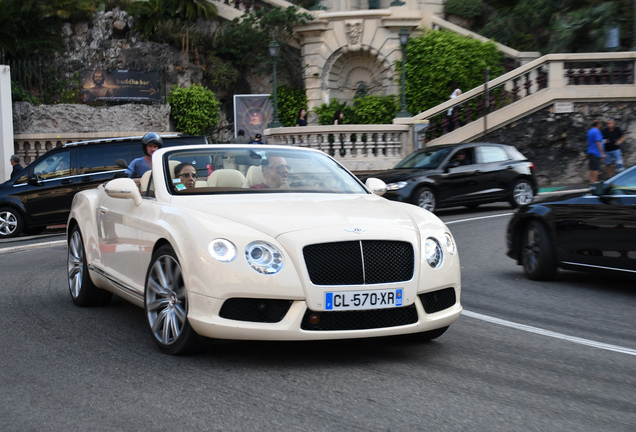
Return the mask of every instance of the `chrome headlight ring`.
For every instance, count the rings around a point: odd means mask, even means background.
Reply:
[[[278,273],[283,268],[284,262],[284,257],[281,251],[275,246],[267,242],[261,241],[254,241],[247,245],[245,252],[245,257],[249,266],[260,274],[270,275]]]

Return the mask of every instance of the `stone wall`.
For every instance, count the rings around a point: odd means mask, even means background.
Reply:
[[[13,116],[14,134],[58,133],[126,132],[152,131],[161,132],[167,132],[172,130],[170,123],[170,106],[165,104],[150,105],[130,104],[111,106],[96,107],[80,104],[64,104],[35,106],[27,102],[18,102],[13,104]]]
[[[636,104],[629,102],[608,102],[604,103],[574,102],[574,113],[554,114],[551,107],[543,109],[490,133],[476,141],[494,142],[514,145],[529,159],[534,162],[540,185],[544,186],[566,184],[585,184],[589,182],[586,153],[587,147],[586,135],[594,119],[606,120],[610,118],[616,119],[616,123],[625,133],[627,138],[622,147],[624,162],[626,167],[636,164]],[[599,173],[599,180],[606,179],[604,164]]]

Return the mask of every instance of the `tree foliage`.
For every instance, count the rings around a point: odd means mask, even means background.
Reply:
[[[444,6],[444,13],[449,14],[456,15],[465,18],[473,18],[481,15],[483,10],[484,5],[482,0],[447,0]]]
[[[484,13],[474,23],[470,29],[496,41],[522,51],[540,51],[545,53],[566,51],[570,52],[599,51],[604,50],[607,29],[616,25],[620,26],[621,49],[630,49],[633,43],[634,27],[634,5],[633,0],[600,1],[596,0],[484,0]]]
[[[167,100],[171,107],[171,114],[174,120],[175,128],[179,132],[190,135],[203,135],[210,134],[219,122],[220,104],[213,92],[200,85],[194,84],[187,88],[175,86],[168,96]]]
[[[136,1],[130,4],[126,10],[137,19],[136,26],[137,30],[145,36],[150,37],[157,29],[162,22],[169,20],[175,20],[182,23],[194,23],[199,17],[206,20],[218,17],[218,12],[215,5],[205,0],[148,0],[146,1]]]
[[[95,9],[92,1],[88,0],[0,0],[0,50],[7,58],[18,59],[28,58],[34,54],[47,55],[62,49],[62,39],[60,35],[60,31],[64,23],[68,21],[74,22],[80,20],[89,18],[94,13]]]
[[[294,26],[308,22],[313,19],[312,15],[298,12],[298,8],[292,6],[285,9],[278,7],[272,8],[262,8],[255,12],[247,14],[216,31],[207,56],[217,58],[229,63],[242,75],[254,71],[258,73],[270,71],[272,60],[269,56],[268,45],[272,39],[276,39],[280,46],[279,55],[276,60],[282,72],[287,74],[287,79],[297,88],[302,87],[301,60],[299,50],[289,45],[294,33]]]
[[[424,111],[447,100],[452,90],[448,89],[449,80],[454,80],[464,91],[476,87],[484,82],[484,71],[488,67],[491,79],[501,75],[504,71],[502,64],[503,55],[497,50],[496,44],[492,42],[485,43],[450,32],[438,30],[432,30],[425,33],[419,37],[410,39],[406,51],[406,90],[407,110],[414,114]],[[397,62],[395,67],[401,72],[401,63]]]

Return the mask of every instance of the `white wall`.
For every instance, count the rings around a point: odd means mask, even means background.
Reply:
[[[0,146],[1,152],[0,157],[2,158],[0,162],[0,182],[4,182],[10,178],[11,171],[12,167],[9,161],[11,156],[14,152],[11,93],[10,66],[0,65]]]

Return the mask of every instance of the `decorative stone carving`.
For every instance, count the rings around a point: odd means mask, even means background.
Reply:
[[[355,46],[360,45],[362,36],[363,26],[363,20],[346,20],[345,23],[345,31],[347,35],[350,46]]]

